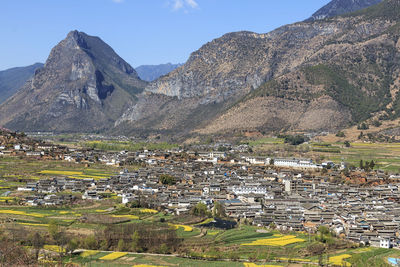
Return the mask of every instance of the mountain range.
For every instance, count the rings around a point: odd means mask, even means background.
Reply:
[[[158,134],[180,136],[194,134],[215,134],[232,133],[252,130],[264,132],[299,131],[309,132],[322,131],[335,131],[371,118],[393,119],[400,116],[399,78],[400,60],[400,0],[385,0],[377,4],[370,0],[335,0],[315,13],[309,20],[281,27],[271,32],[263,34],[244,32],[229,33],[204,45],[198,50],[192,53],[185,64],[149,83],[140,79],[138,73],[100,39],[74,30],[53,49],[43,68],[37,70],[31,81],[0,106],[0,123],[11,129],[22,130],[50,130],[60,132],[105,132],[119,134]],[[348,15],[347,11],[357,11]]]
[[[135,68],[136,71],[141,79],[145,81],[151,82],[181,66],[184,64],[177,64],[165,63],[167,64],[151,65],[142,65]]]
[[[23,86],[27,80],[31,78],[34,74],[35,70],[43,66],[40,62],[32,65],[24,67],[18,67],[5,70],[0,72],[0,104],[8,98],[17,92],[17,90]]]

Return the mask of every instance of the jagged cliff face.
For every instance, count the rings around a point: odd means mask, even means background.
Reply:
[[[258,130],[264,132],[275,132],[284,130],[295,131],[334,131],[367,119],[377,114],[386,119],[396,118],[400,116],[400,95],[399,91],[400,69],[400,32],[398,16],[385,15],[380,17],[379,12],[368,12],[355,16],[332,19],[328,21],[315,22],[311,25],[318,25],[341,24],[341,27],[332,34],[321,36],[320,42],[310,46],[315,48],[305,61],[292,71],[275,77],[243,98],[235,105],[213,120],[207,125],[198,131],[202,133],[230,132],[240,130]],[[399,9],[399,1],[392,1],[386,11]]]
[[[125,112],[116,125],[120,126],[126,124],[125,129],[163,129],[167,131],[211,133],[228,132],[243,130],[259,130],[267,132],[285,130],[318,131],[339,129],[367,118],[376,112],[388,109],[388,116],[396,116],[388,107],[392,105],[396,106],[398,88],[394,85],[399,72],[399,43],[398,18],[387,13],[395,10],[399,11],[399,0],[387,1],[377,9],[355,15],[324,20],[303,22],[285,26],[266,34],[258,34],[247,32],[231,33],[212,41],[193,53],[186,64],[147,86],[144,94],[134,106]],[[158,102],[154,109],[148,110],[151,99],[159,100],[161,95],[164,102]],[[314,78],[313,70],[326,79],[321,81]],[[312,69],[313,65],[321,68]],[[341,73],[338,77],[333,73]]]
[[[333,0],[313,14],[308,20],[312,21],[313,20],[318,20],[332,17],[352,12],[366,8],[377,4],[383,1],[381,0]]]
[[[77,131],[86,131],[90,132],[109,128],[120,117],[125,109],[134,104],[136,95],[142,91],[146,83],[139,79],[134,69],[117,55],[111,48],[97,37],[93,37],[77,31],[73,31],[52,50],[43,68],[37,70],[31,81],[27,82],[23,88],[0,107],[0,124],[13,129],[26,131],[31,130]]]

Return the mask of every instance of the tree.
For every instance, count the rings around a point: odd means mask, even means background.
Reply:
[[[161,245],[159,249],[159,253],[162,254],[167,254],[169,253],[169,249],[167,245],[164,243],[162,244]]]
[[[191,214],[197,216],[202,216],[200,217],[208,216],[209,214],[207,207],[207,205],[201,202],[200,202],[197,204],[191,210]]]
[[[318,231],[320,236],[319,237],[319,241],[323,243],[326,243],[327,239],[329,236],[330,232],[328,227],[323,225],[322,225],[318,227]]]
[[[40,249],[43,248],[44,244],[44,240],[42,236],[41,236],[39,232],[35,232],[34,234],[30,236],[31,245],[35,251],[35,258],[38,259],[39,255]]]
[[[214,203],[213,212],[213,216],[219,218],[224,217],[226,216],[225,211],[223,207],[219,201],[217,201]]]
[[[68,252],[72,252],[71,253],[78,248],[78,242],[75,238],[71,238],[73,239],[70,239],[66,247],[66,251]]]
[[[345,133],[342,131],[340,131],[336,133],[337,138],[338,137],[342,137],[340,138],[345,137]]]
[[[357,127],[358,130],[365,130],[369,129],[369,126],[364,122],[359,125]]]
[[[95,237],[93,236],[95,235],[89,235],[91,236],[87,236],[84,240],[83,242],[85,247],[85,248],[90,249],[97,249],[97,241]]]
[[[292,145],[298,145],[304,143],[306,140],[305,136],[301,135],[291,136],[293,135],[288,135],[284,137],[284,142],[287,143],[291,144]]]
[[[362,159],[361,158],[359,165],[360,169],[364,169],[364,164]]]
[[[125,243],[123,239],[120,239],[118,242],[117,247],[118,251],[124,251],[125,245]]]
[[[109,250],[109,246],[107,240],[102,240],[99,245],[100,249],[103,250]]]
[[[349,141],[345,140],[347,141],[344,141],[345,148],[346,147],[350,147],[351,146]]]
[[[50,220],[48,227],[48,231],[52,239],[55,240],[57,235],[60,230],[58,225],[57,224],[53,219],[51,222]]]
[[[370,166],[371,170],[373,170],[376,164],[375,163],[372,159],[370,163],[369,164],[369,168]]]
[[[138,231],[136,231],[132,234],[131,239],[132,239],[131,244],[131,249],[134,251],[138,251],[140,246],[139,245],[140,237]]]
[[[371,123],[376,127],[378,127],[382,125],[382,123],[380,121],[376,120],[375,120]]]
[[[166,174],[162,174],[161,176],[160,174],[159,180],[162,184],[167,185],[171,185],[176,184],[175,178],[173,176]]]
[[[368,161],[366,161],[364,166],[364,170],[368,172],[370,170],[370,166]]]

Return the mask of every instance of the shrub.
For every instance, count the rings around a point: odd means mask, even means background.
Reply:
[[[339,137],[345,137],[345,133],[342,131],[338,131],[340,132],[336,133],[336,136]]]
[[[162,184],[167,185],[171,185],[176,184],[176,181],[174,177],[170,175],[165,174],[161,174],[163,175],[160,175],[159,180]]]
[[[364,122],[359,125],[357,127],[358,130],[365,130],[369,129],[369,126],[365,123]]]

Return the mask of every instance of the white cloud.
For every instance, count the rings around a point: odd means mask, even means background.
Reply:
[[[111,0],[115,3],[120,3],[124,2],[124,0]]]
[[[169,3],[172,5],[172,8],[174,11],[183,10],[186,12],[189,10],[187,9],[194,9],[199,7],[198,2],[197,4],[196,0],[171,0],[173,1]]]
[[[183,0],[174,0],[173,7],[174,10],[178,10],[184,8],[184,4]]]
[[[186,3],[192,8],[197,8],[198,6],[197,2],[194,0],[186,0]]]

